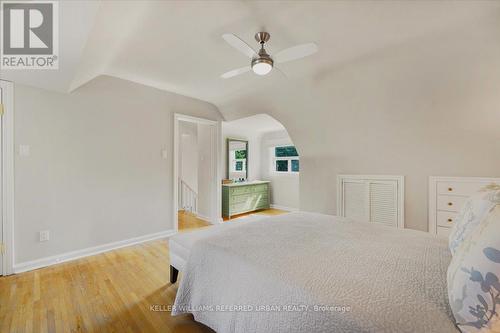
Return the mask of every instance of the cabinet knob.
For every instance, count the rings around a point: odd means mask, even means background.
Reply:
[[[453,191],[453,188],[449,187],[448,190],[448,191],[452,192],[450,191]]]
[[[453,204],[454,203],[450,202],[449,201],[448,206],[452,206]]]
[[[450,224],[453,220],[450,218],[448,218],[447,222],[448,221]]]

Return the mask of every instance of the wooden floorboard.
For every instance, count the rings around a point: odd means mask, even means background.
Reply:
[[[232,216],[230,219],[226,217],[223,218],[224,221],[232,221],[239,218],[251,215],[260,215],[269,216],[280,215],[288,212],[283,210],[271,208],[270,209],[266,209],[257,211],[250,212]]]
[[[188,231],[194,229],[203,228],[211,225],[209,223],[201,219],[197,218],[195,214],[189,213],[190,212],[179,211],[178,214],[178,225],[179,231]]]
[[[194,321],[191,315],[185,315],[172,317],[168,309],[174,302],[178,285],[169,283],[169,255],[168,242],[164,240],[157,240],[104,253],[32,271],[0,278],[0,333],[15,332],[104,332],[174,332],[181,333],[214,332],[207,327]],[[180,213],[179,218],[179,229],[183,231],[210,226],[205,222],[187,213]],[[277,210],[268,213],[275,215]],[[157,311],[151,310],[156,307]]]

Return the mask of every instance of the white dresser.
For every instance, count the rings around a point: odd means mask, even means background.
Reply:
[[[468,197],[486,185],[494,183],[500,184],[500,178],[457,177],[429,177],[429,232],[440,236],[447,237],[458,213]]]

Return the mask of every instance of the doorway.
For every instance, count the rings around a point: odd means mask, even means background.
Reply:
[[[221,176],[221,150],[220,143],[221,137],[220,122],[206,119],[179,114],[174,114],[174,171],[173,218],[176,232],[179,230],[179,211],[212,224],[221,223],[221,188],[220,184]]]
[[[14,124],[13,83],[8,81],[0,80],[0,162],[1,175],[0,180],[0,193],[1,197],[0,204],[0,217],[1,221],[0,230],[0,275],[8,275],[13,273],[13,260],[14,256],[13,247],[13,211],[14,203],[13,199],[14,187],[14,139],[13,134]]]

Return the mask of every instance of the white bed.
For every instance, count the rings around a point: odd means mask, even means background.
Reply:
[[[212,227],[178,234],[176,236],[169,238],[169,247],[170,265],[179,271],[183,271],[189,257],[190,249],[193,247],[194,243],[201,239],[219,234],[221,230],[241,225],[245,223],[262,219],[262,216],[255,215],[253,216],[248,216],[213,226]]]
[[[193,313],[195,319],[220,333],[231,332],[456,332],[446,295],[446,271],[451,258],[446,241],[421,232],[358,222],[327,215],[298,212],[246,222],[234,222],[172,237],[170,241],[171,264],[183,272],[172,314]]]

